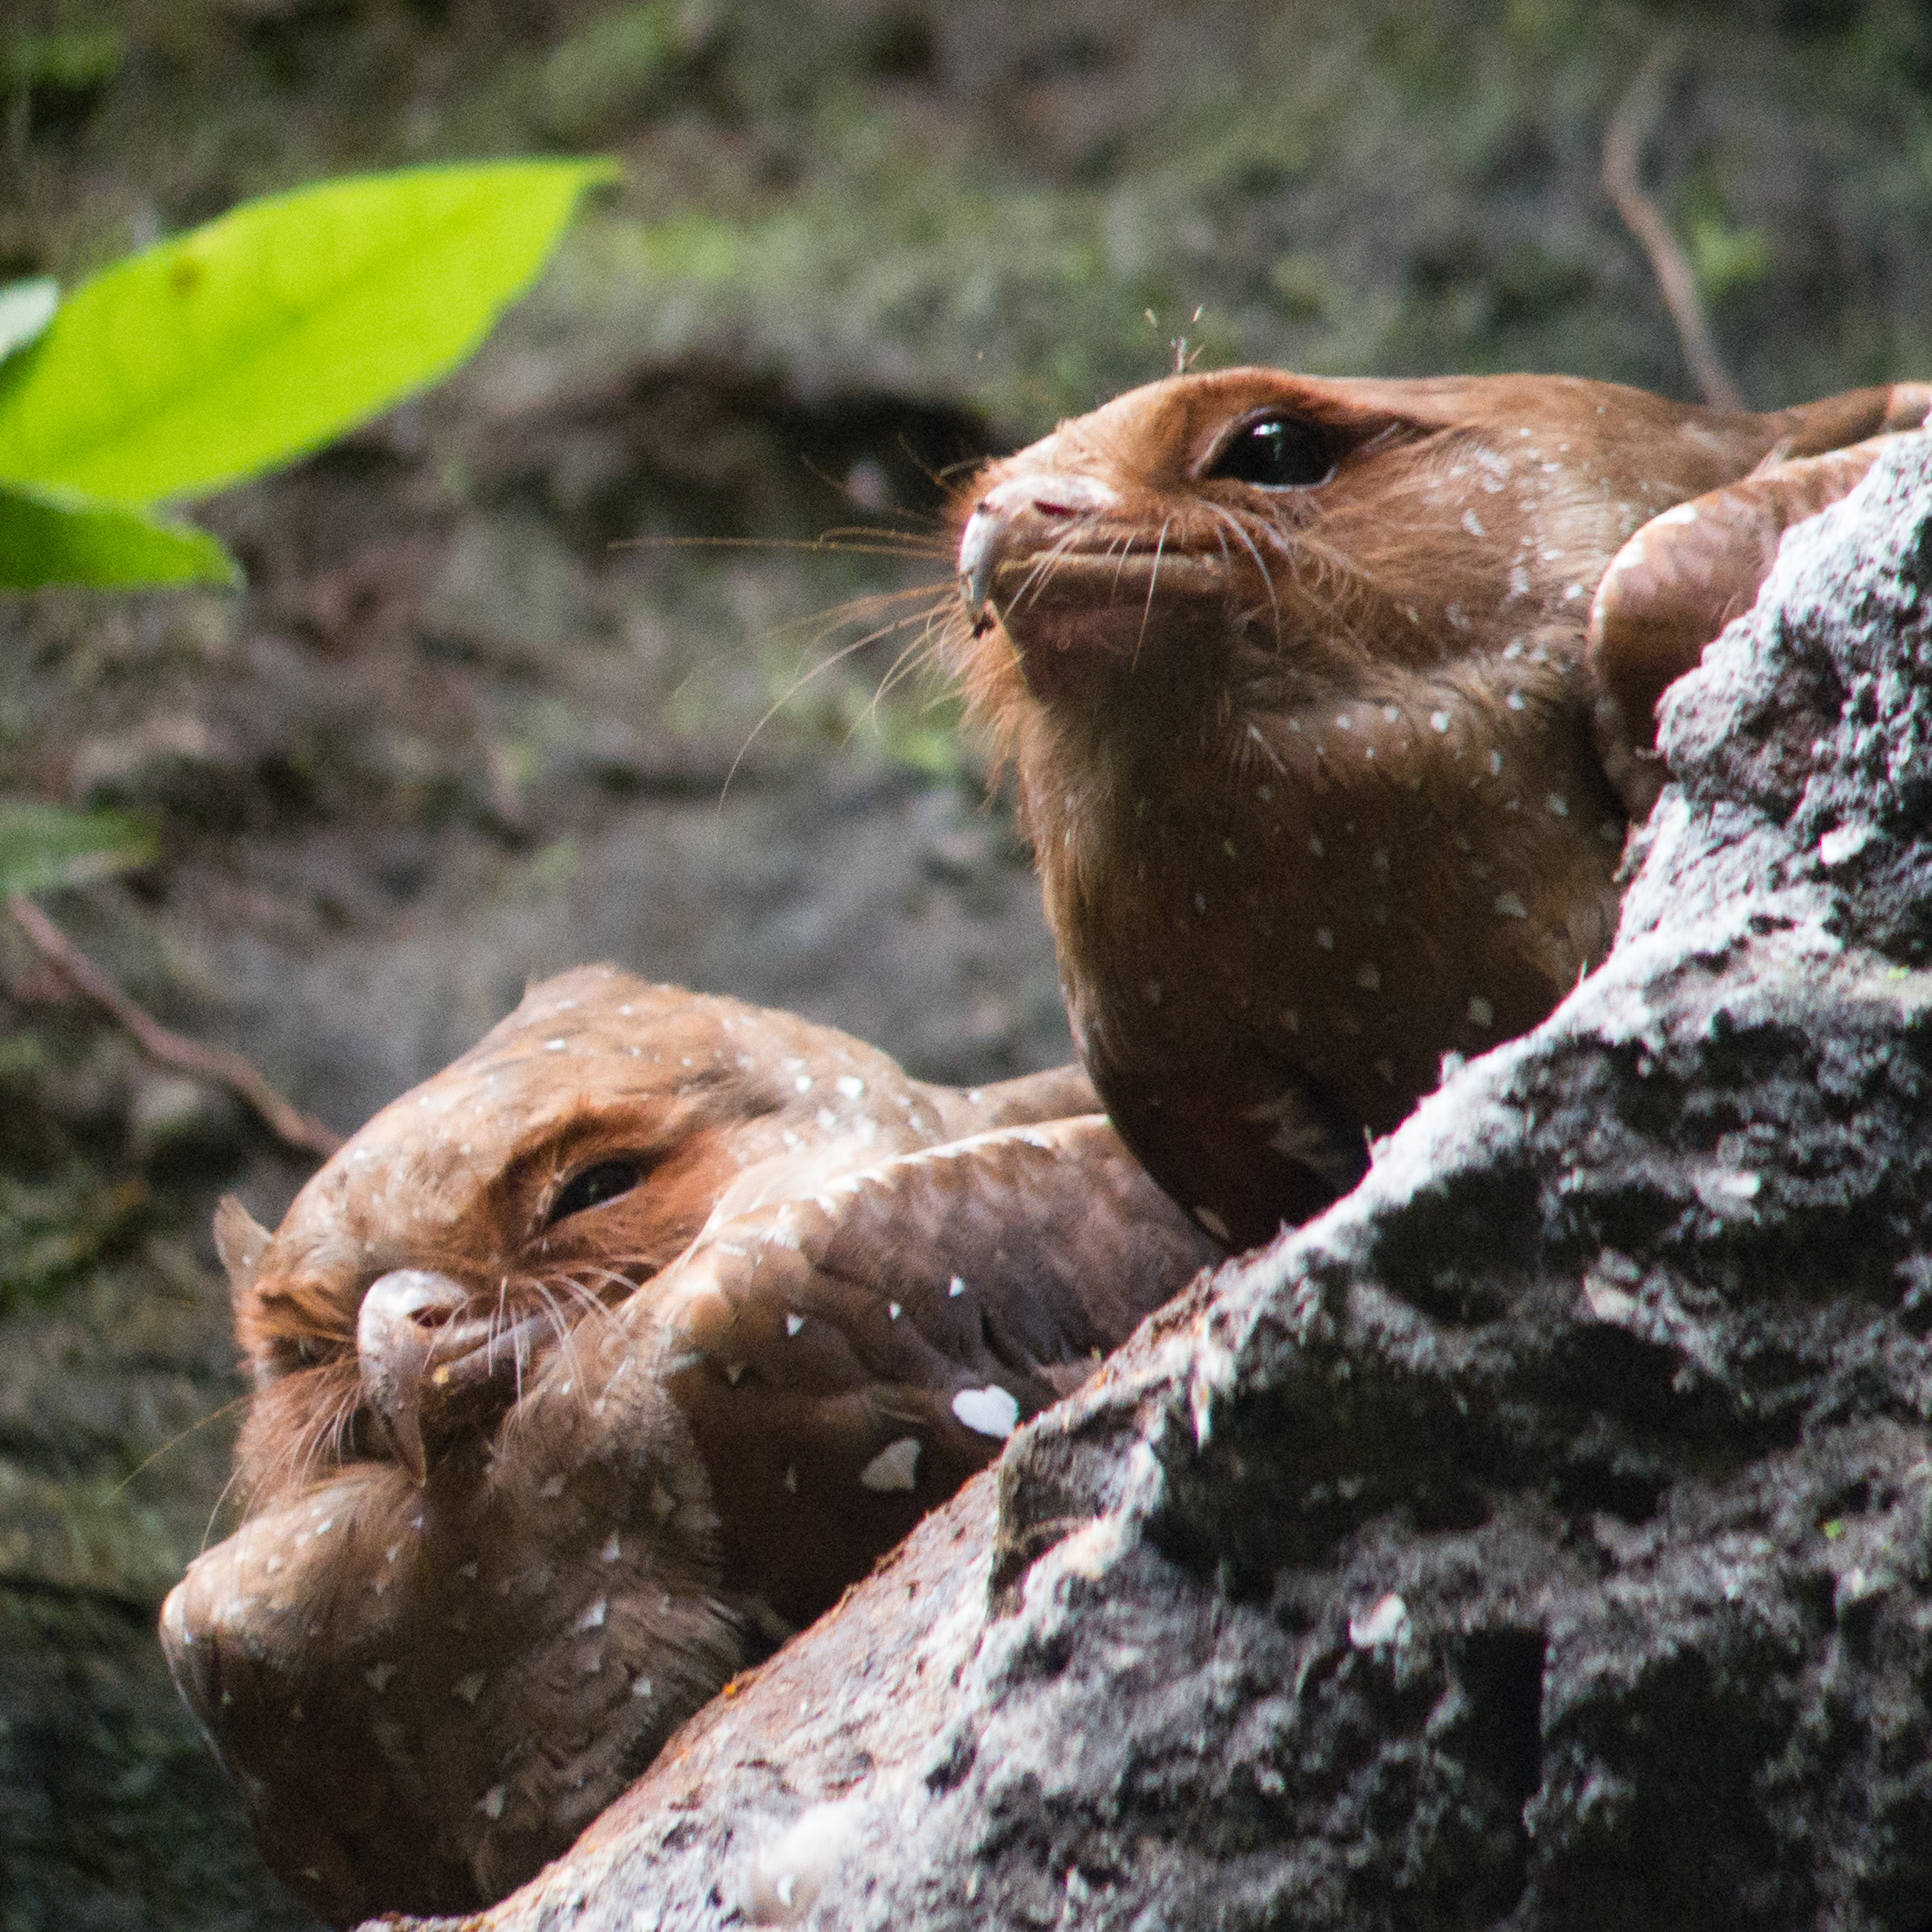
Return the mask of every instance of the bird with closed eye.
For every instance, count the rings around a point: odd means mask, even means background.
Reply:
[[[494,1900],[565,1848],[701,1702],[832,1603],[924,1513],[995,1457],[1017,1425],[1081,1383],[1140,1320],[1219,1254],[1141,1172],[1072,1067],[967,1091],[921,1082],[860,1041],[793,1016],[589,967],[544,983],[470,1053],[374,1117],[306,1186],[272,1235],[228,1202],[216,1227],[254,1391],[236,1456],[242,1525],[195,1563],[165,1605],[161,1633],[179,1685],[248,1802],[270,1864],[324,1917],[346,1924],[380,1909],[458,1910]]]

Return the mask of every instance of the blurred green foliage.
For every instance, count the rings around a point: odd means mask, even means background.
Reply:
[[[104,87],[116,76],[126,53],[124,33],[111,26],[21,36],[9,42],[0,54],[0,80],[11,88],[81,95]]]
[[[608,314],[623,348],[667,361],[716,349],[813,387],[885,381],[905,392],[969,399],[1019,437],[1172,366],[1183,338],[1202,368],[1248,360],[1336,375],[1550,368],[1684,393],[1685,369],[1652,274],[1599,184],[1603,130],[1633,76],[1665,33],[1680,47],[1665,113],[1645,155],[1645,176],[1690,249],[1719,340],[1752,400],[1763,407],[1921,369],[1932,360],[1932,285],[1920,242],[1932,214],[1932,15],[1902,4],[1723,11],[1519,0],[1506,7],[1306,0],[1296,7],[1149,8],[1107,24],[1066,7],[976,26],[917,4],[868,21],[741,0],[713,15],[702,62],[631,110],[628,208],[587,226],[552,292],[558,306]],[[552,59],[629,17],[599,12]]]
[[[157,853],[152,830],[139,819],[115,811],[72,811],[33,799],[0,797],[0,898],[78,884],[151,861]]]
[[[98,1169],[79,1157],[70,1157],[52,1174],[29,1178],[0,1168],[0,1315],[22,1303],[46,1303],[74,1283],[105,1256],[126,1246],[146,1228],[147,1188],[136,1177],[103,1189]]]
[[[551,137],[571,145],[600,141],[611,132],[670,103],[713,40],[715,22],[709,11],[682,0],[648,0],[600,14],[555,48],[544,61],[539,81],[542,120]]]

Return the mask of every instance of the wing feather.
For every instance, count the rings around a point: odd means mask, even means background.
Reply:
[[[690,1420],[720,1503],[729,1584],[765,1595],[788,1620],[804,1622],[933,1504],[997,1454],[1011,1428],[1055,1402],[1219,1253],[1145,1176],[1101,1115],[984,1132],[845,1175],[814,1194],[767,1205],[714,1229],[638,1296],[659,1331],[673,1395]]]
[[[1857,485],[1888,439],[1882,436],[1823,454],[1768,461],[1750,476],[1672,508],[1640,528],[1613,559],[1598,589],[1589,623],[1585,659],[1596,686],[1594,724],[1603,764],[1633,818],[1647,814],[1665,779],[1655,746],[1655,706],[1667,687],[1697,664],[1705,646],[1753,603],[1787,529],[1823,511]]]

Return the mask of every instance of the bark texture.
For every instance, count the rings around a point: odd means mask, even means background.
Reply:
[[[1789,537],[1762,596],[1669,699],[1662,740],[1674,778],[1649,825],[1614,953],[1535,1034],[1459,1070],[1384,1144],[1361,1186],[1301,1233],[1228,1266],[1149,1324],[1085,1393],[1045,1416],[823,1623],[697,1718],[570,1855],[477,1923],[495,1932],[797,1922],[829,1927],[1621,1928],[1924,1928],[1932,1923],[1932,438],[1902,438],[1850,499]]]

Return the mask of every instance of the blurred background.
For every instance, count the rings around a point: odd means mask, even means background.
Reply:
[[[1725,362],[1755,407],[1932,370],[1932,10],[1918,0],[1760,0],[1725,9],[1566,0],[1131,4],[1125,0],[4,0],[0,5],[0,280],[88,269],[259,193],[330,174],[437,158],[608,151],[624,185],[588,207],[548,278],[455,380],[286,474],[200,511],[247,565],[246,592],[0,599],[0,791],[144,814],[160,856],[139,873],[46,899],[63,927],[161,1019],[244,1052],[298,1103],[343,1131],[474,1041],[537,976],[587,959],[797,1008],[872,1038],[931,1078],[995,1078],[1067,1056],[1055,974],[1022,847],[930,662],[929,617],[952,594],[945,505],[966,466],[1173,366],[1265,362],[1327,374],[1554,369],[1694,393],[1656,279],[1600,184],[1605,132],[1639,68],[1662,46],[1670,55],[1644,178],[1689,258]],[[227,1189],[271,1225],[307,1170],[227,1094],[150,1064],[6,924],[0,932],[0,1929],[299,1926],[168,1683],[151,1632],[156,1606],[218,1516],[240,1389],[207,1217]]]

